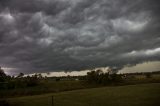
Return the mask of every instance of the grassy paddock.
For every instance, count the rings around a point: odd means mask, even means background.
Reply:
[[[160,104],[160,100],[159,102],[160,96],[160,83],[152,83],[148,84],[130,85],[125,86],[109,87],[95,88],[79,90],[72,91],[68,91],[56,93],[45,94],[43,95],[29,96],[14,98],[12,98],[8,99],[9,103],[10,103],[14,106],[52,106],[51,103],[51,97],[53,94],[54,98],[54,106],[159,106]]]
[[[37,86],[31,87],[21,88],[13,89],[7,90],[9,89],[4,90],[0,90],[0,98],[13,97],[21,96],[30,95],[34,95],[47,93],[52,92],[57,92],[66,91],[78,89],[82,89],[90,87],[92,87],[92,85],[85,84],[87,83],[83,81],[58,81],[60,82],[52,81],[46,81],[48,82],[43,82]]]
[[[102,85],[104,84],[101,84],[87,83],[87,81],[73,81],[75,80],[69,81],[55,81],[47,79],[48,80],[42,80],[40,84],[36,86],[32,87],[21,88],[11,89],[4,89],[0,90],[0,98],[16,97],[30,95],[35,95],[49,93],[61,92],[65,91],[69,91],[78,89],[95,88],[101,87],[105,85]],[[124,79],[124,81],[120,83],[107,84],[107,85],[104,86],[113,86],[126,85],[140,84],[145,83],[160,83],[160,76],[159,74],[157,75],[152,75],[152,77],[150,78],[146,78],[145,75],[135,75],[131,76],[128,78]]]

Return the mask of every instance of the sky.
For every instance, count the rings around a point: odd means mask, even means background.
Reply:
[[[149,72],[153,72],[160,71],[160,61],[153,61],[151,62],[146,62],[138,64],[134,65],[136,66],[127,67],[127,66],[121,69],[120,69],[118,73],[134,73]]]
[[[159,12],[160,8],[160,0],[88,0],[0,0],[0,65],[11,72],[9,73],[17,73],[22,72],[27,74],[31,73],[50,72],[56,72],[64,70],[66,71],[81,70],[99,67],[107,67],[105,66],[115,67],[122,69],[127,66],[131,67],[148,62],[152,62],[153,66],[157,64],[153,62],[160,62],[160,16]]]

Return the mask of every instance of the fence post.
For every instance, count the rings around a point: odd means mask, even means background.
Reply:
[[[54,97],[52,95],[52,106],[54,106]]]

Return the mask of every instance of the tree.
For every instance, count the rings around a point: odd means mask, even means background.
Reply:
[[[87,78],[88,82],[95,83],[101,84],[99,83],[101,83],[104,76],[104,74],[102,70],[98,69],[99,70],[88,72],[87,74]]]
[[[88,82],[91,83],[104,84],[104,85],[112,83],[118,83],[122,81],[122,76],[117,74],[115,74],[103,73],[103,71],[101,70],[98,70],[94,71],[88,72],[86,77]]]
[[[4,71],[0,66],[0,82],[4,82],[7,76],[4,72]]]
[[[39,79],[43,78],[42,74],[40,72],[38,75],[38,78],[41,78]]]
[[[16,77],[21,78],[25,75],[23,73],[18,73],[20,74]]]
[[[123,78],[122,80],[122,75],[118,74],[111,74],[110,77],[111,82],[115,83],[116,82],[122,82]]]
[[[146,78],[151,78],[151,73],[147,73],[145,74]]]
[[[95,82],[96,76],[95,75],[95,71],[90,71],[92,72],[87,72],[87,78],[88,82],[93,83],[91,82]]]
[[[6,73],[5,75],[4,71],[0,66],[0,77],[6,77]]]

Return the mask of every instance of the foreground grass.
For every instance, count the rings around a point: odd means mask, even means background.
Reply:
[[[75,90],[80,89],[92,88],[101,86],[102,85],[93,84],[89,84],[85,81],[58,81],[60,82],[52,81],[46,81],[48,82],[44,82],[38,85],[39,86],[30,87],[22,88],[10,89],[0,90],[0,98],[16,97],[23,96],[36,95],[49,93],[53,93],[67,91]]]
[[[30,87],[21,88],[9,89],[0,89],[0,98],[18,97],[21,96],[37,95],[41,94],[52,93],[68,91],[76,90],[80,89],[95,88],[101,87],[104,86],[111,86],[128,85],[140,84],[151,83],[160,83],[160,74],[156,74],[158,75],[152,75],[152,77],[151,78],[147,78],[143,75],[135,75],[129,78],[125,79],[122,82],[118,83],[111,83],[104,85],[103,84],[87,83],[87,81],[77,81],[73,80],[67,81],[54,81],[49,79],[45,80],[42,80],[40,84],[36,86]]]
[[[79,90],[62,92],[60,93],[56,93],[40,95],[32,96],[27,96],[23,97],[13,98],[8,99],[8,100],[12,105],[19,106],[52,106],[51,103],[51,97],[53,94],[54,98],[54,106],[159,106],[160,104],[160,83],[153,83],[151,84],[131,85],[123,86],[111,87],[95,88]]]

